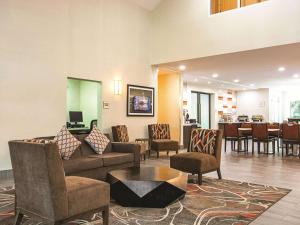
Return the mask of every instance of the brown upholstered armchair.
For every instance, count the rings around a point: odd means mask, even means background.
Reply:
[[[47,222],[47,224],[61,224],[76,219],[79,215],[81,216],[86,213],[98,212],[102,212],[103,220],[103,224],[108,225],[110,194],[110,187],[107,183],[87,178],[73,176],[65,177],[62,161],[56,143],[36,143],[20,141],[10,141],[9,145],[14,177],[16,193],[16,217],[15,224],[21,224],[23,216],[25,214],[33,218]]]
[[[126,125],[118,125],[116,126],[112,126],[113,141],[115,142],[128,143],[129,143],[129,139],[128,130]],[[142,139],[136,139],[134,143],[140,145],[140,154],[146,161],[146,155],[147,149],[148,151],[147,144],[144,142],[136,141]]]
[[[149,138],[150,146],[151,150],[156,151],[157,155],[157,158],[159,158],[159,152],[163,151],[167,151],[167,154],[169,154],[169,151],[175,151],[178,155],[179,145],[178,141],[172,140],[171,141],[170,133],[170,129],[169,124],[149,124],[148,127]]]
[[[190,151],[186,153],[182,153],[170,157],[170,167],[181,171],[194,174],[198,174],[198,182],[201,186],[202,182],[202,174],[217,171],[219,179],[222,179],[220,167],[222,146],[222,130],[209,130],[197,128],[192,130],[190,144]]]

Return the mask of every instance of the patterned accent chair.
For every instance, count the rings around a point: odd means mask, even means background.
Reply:
[[[159,152],[163,151],[167,151],[167,154],[169,154],[169,151],[175,151],[178,155],[179,145],[178,141],[172,140],[171,141],[170,133],[170,129],[169,124],[150,124],[149,126],[148,124],[149,142],[151,143],[149,143],[151,150],[156,151],[157,155],[157,158],[159,158]]]
[[[97,213],[102,211],[103,224],[108,225],[110,194],[110,187],[108,183],[83,177],[73,176],[65,176],[62,159],[60,158],[58,147],[56,143],[36,143],[20,141],[10,141],[9,146],[15,184],[16,196],[16,215],[15,224],[18,225],[22,223],[23,214],[47,223],[44,224],[64,224],[69,221],[73,221],[77,218],[82,218],[83,214],[88,213]]]
[[[201,185],[202,183],[202,174],[217,171],[219,179],[222,179],[220,167],[221,158],[222,138],[222,130],[210,130],[198,128],[192,130],[190,142],[189,152],[185,153],[181,153],[170,157],[170,167],[181,171],[194,174],[198,174],[198,184]]]
[[[129,143],[129,139],[128,130],[126,125],[118,125],[116,126],[112,126],[112,130],[113,138],[114,142]],[[137,142],[137,140],[133,143],[138,144],[139,144],[141,148],[140,154],[146,161],[147,144],[145,143]]]

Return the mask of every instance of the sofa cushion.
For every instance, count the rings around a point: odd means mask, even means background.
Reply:
[[[186,172],[193,172],[195,173],[200,172],[204,172],[217,169],[219,166],[216,157],[212,155],[204,153],[196,152],[186,152],[188,153],[183,153],[171,156],[170,159],[170,164],[171,168],[173,168]]]
[[[122,164],[127,163],[134,162],[134,154],[132,153],[127,153],[109,152],[111,153],[107,153],[100,155],[93,155],[88,157],[92,158],[96,158],[104,160],[103,161],[103,165],[106,166],[110,166]]]
[[[102,154],[110,141],[95,125],[89,135],[85,138],[85,140],[92,148],[97,154]]]
[[[179,147],[179,143],[177,141],[166,139],[156,139],[158,140],[153,140],[151,145],[153,150],[159,151],[164,150],[168,150],[173,151],[171,150],[177,151]]]
[[[63,160],[63,164],[64,168],[66,174],[72,174],[83,171],[97,168],[102,167],[103,167],[103,160],[98,158],[80,157],[81,158],[77,158],[68,160]]]
[[[80,213],[89,211],[100,208],[100,207],[108,205],[110,201],[110,187],[108,183],[100,181],[82,177],[69,176],[71,177],[66,177],[66,185],[68,200],[68,207],[69,217],[80,214]]]
[[[69,160],[71,156],[75,151],[81,144],[81,142],[76,139],[68,130],[65,125],[62,128],[54,139],[57,143],[60,154],[63,159],[68,160]]]

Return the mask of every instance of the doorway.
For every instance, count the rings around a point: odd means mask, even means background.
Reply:
[[[190,118],[192,119],[196,119],[197,123],[199,123],[202,128],[206,129],[210,129],[211,127],[211,109],[210,111],[211,105],[211,95],[208,93],[207,93],[192,91],[191,96],[191,113]]]
[[[67,109],[66,116],[67,122],[69,126],[73,125],[77,128],[90,128],[92,121],[96,121],[97,126],[101,128],[101,117],[102,111],[100,106],[102,89],[102,85],[100,81],[84,80],[83,79],[71,78],[69,77],[67,81]]]

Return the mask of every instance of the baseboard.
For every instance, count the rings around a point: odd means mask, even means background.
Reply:
[[[3,170],[1,171],[0,172],[0,180],[4,180],[13,179],[13,171],[11,170]]]

